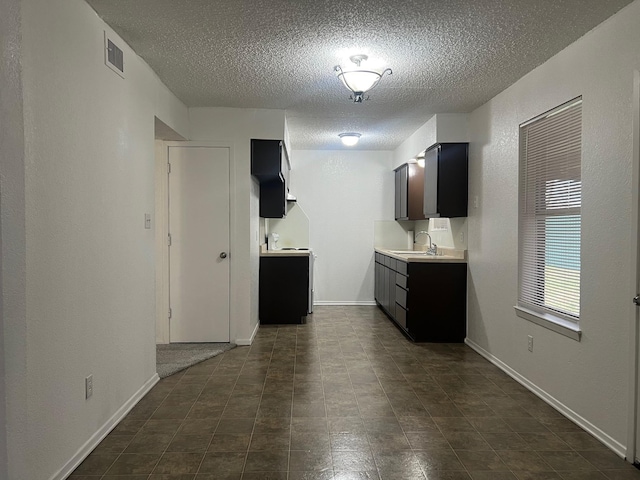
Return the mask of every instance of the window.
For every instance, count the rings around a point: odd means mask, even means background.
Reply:
[[[516,311],[520,316],[579,340],[580,294],[581,191],[581,113],[582,99],[578,98],[521,125],[520,131],[519,218],[519,296]]]

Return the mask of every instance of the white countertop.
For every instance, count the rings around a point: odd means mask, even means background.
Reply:
[[[287,250],[283,249],[273,250],[267,250],[266,245],[262,245],[260,251],[260,256],[265,257],[279,257],[286,256],[290,257],[295,256],[303,256],[301,257],[307,256],[307,257],[311,254],[311,250]]]
[[[437,250],[442,251],[442,255],[425,255],[423,251],[397,250],[391,250],[379,248],[375,248],[375,251],[382,254],[407,263],[467,263],[467,250],[459,250],[441,247]],[[401,251],[404,253],[396,253]]]

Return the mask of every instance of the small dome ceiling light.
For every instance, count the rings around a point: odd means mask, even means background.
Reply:
[[[338,135],[341,139],[343,145],[348,146],[355,146],[358,142],[361,135],[360,133],[351,132],[347,132],[345,133],[341,133]]]
[[[392,74],[391,68],[387,68],[381,72],[360,68],[362,62],[367,60],[369,56],[362,54],[350,56],[350,60],[355,64],[357,68],[344,70],[338,65],[333,68],[336,74],[347,88],[353,93],[349,98],[356,103],[362,103],[364,99],[368,100],[369,97],[364,98],[364,94],[375,87],[385,73]]]

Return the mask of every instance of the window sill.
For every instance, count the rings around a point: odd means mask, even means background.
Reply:
[[[581,338],[581,331],[578,325],[574,323],[552,315],[532,311],[528,309],[518,306],[514,306],[517,316],[524,319],[560,334],[568,337],[579,342]]]

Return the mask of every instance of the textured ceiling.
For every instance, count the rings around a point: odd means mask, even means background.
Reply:
[[[632,1],[627,0],[349,0],[86,0],[102,17],[151,67],[165,83],[188,107],[223,106],[228,107],[286,109],[293,149],[322,149],[341,148],[337,134],[349,130],[363,133],[357,149],[392,150],[435,113],[470,112]],[[349,66],[348,56],[358,53],[369,54],[369,66],[392,67],[393,75],[384,77],[364,104],[355,104],[348,100],[349,93],[332,71],[335,65]]]

